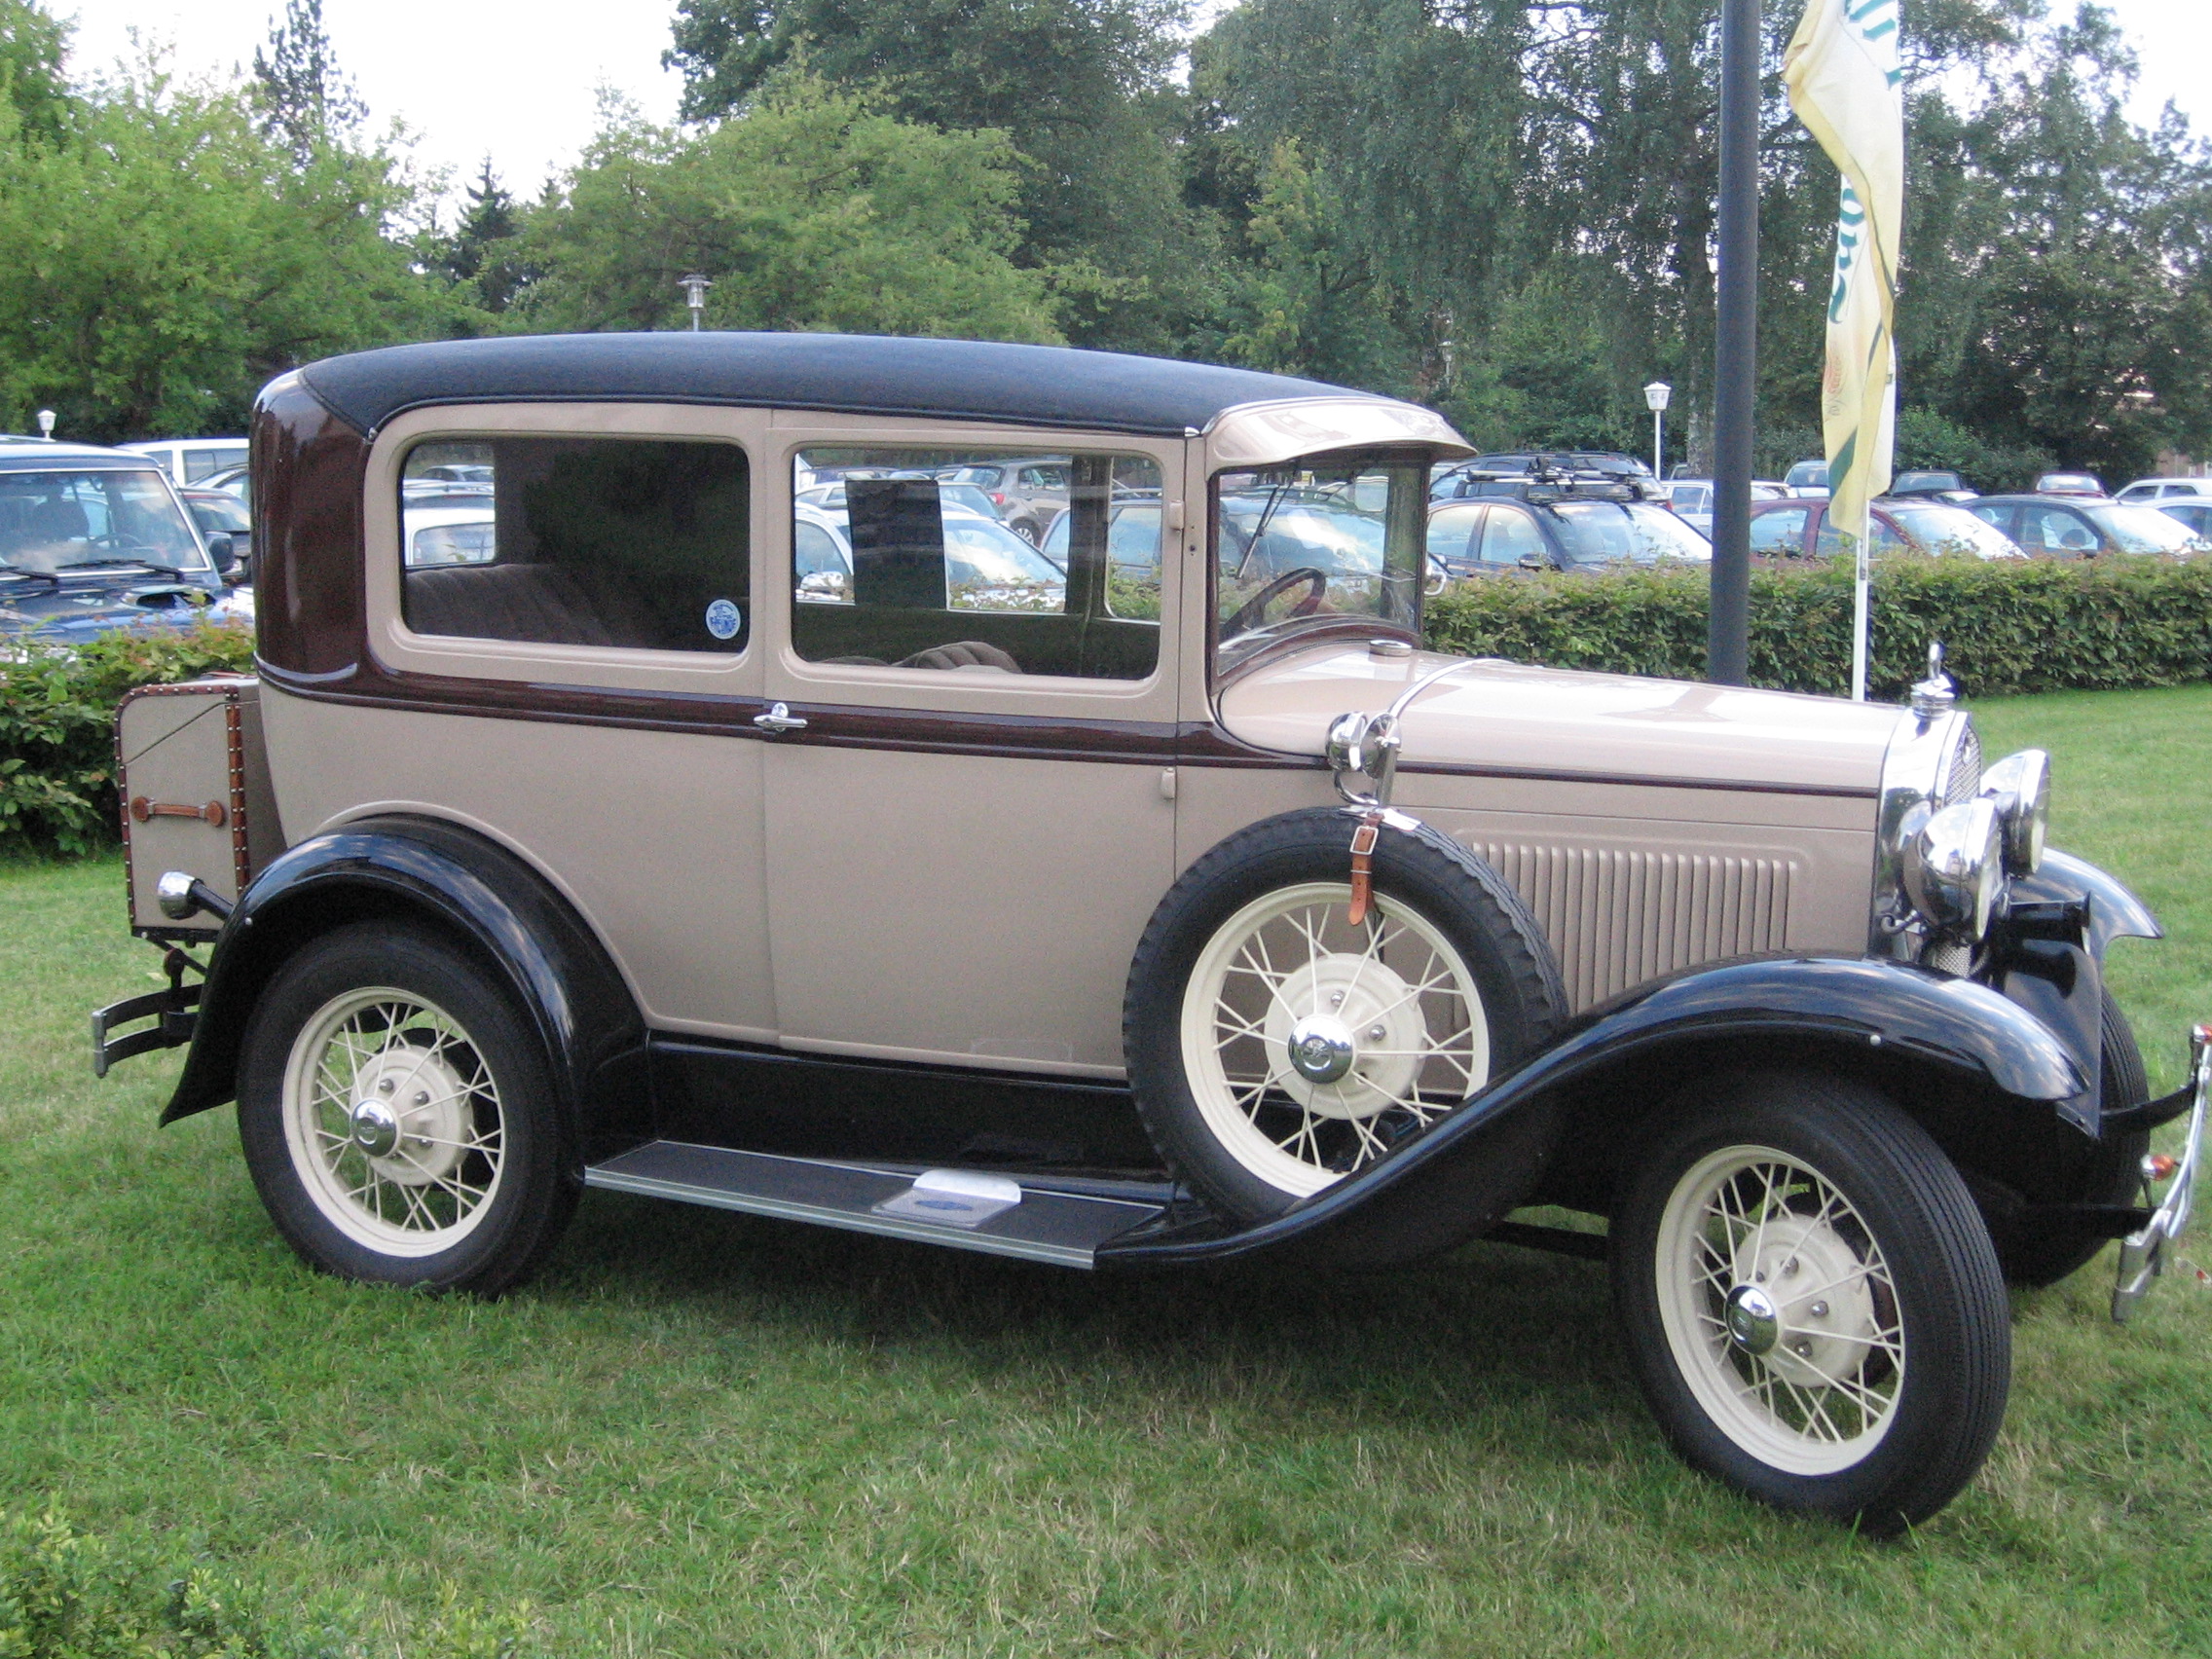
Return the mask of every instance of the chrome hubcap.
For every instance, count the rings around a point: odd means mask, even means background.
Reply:
[[[1315,1084],[1333,1084],[1344,1078],[1352,1068],[1358,1053],[1350,1032],[1338,1020],[1325,1016],[1315,1016],[1299,1020],[1292,1029],[1287,1045],[1291,1064],[1300,1076]]]
[[[397,1146],[399,1131],[398,1119],[381,1099],[371,1098],[356,1103],[350,1113],[351,1139],[363,1152],[374,1158],[388,1157]]]
[[[1726,1298],[1724,1317],[1730,1341],[1745,1353],[1756,1356],[1765,1355],[1775,1347],[1780,1332],[1779,1311],[1770,1298],[1755,1285],[1738,1285]]]

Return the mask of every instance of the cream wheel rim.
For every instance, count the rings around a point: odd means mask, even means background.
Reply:
[[[1747,1145],[1724,1148],[1699,1161],[1677,1182],[1662,1213],[1654,1263],[1661,1318],[1674,1362],[1706,1415],[1738,1447],[1778,1470],[1810,1477],[1841,1472],[1872,1454],[1894,1422],[1906,1372],[1906,1347],[1894,1274],[1865,1219],[1835,1185],[1803,1161],[1775,1149]]]
[[[489,1065],[459,1022],[418,994],[387,987],[367,987],[331,999],[307,1021],[291,1049],[283,1086],[283,1125],[290,1158],[317,1210],[347,1237],[384,1255],[423,1257],[451,1248],[480,1226],[501,1183],[504,1166],[503,1120],[498,1090]]]
[[[1179,1028],[1185,1073],[1201,1119],[1215,1139],[1245,1170],[1278,1190],[1302,1198],[1328,1187],[1463,1102],[1488,1078],[1488,1023],[1473,977],[1457,951],[1424,915],[1380,894],[1359,925],[1349,921],[1350,884],[1318,882],[1275,890],[1243,906],[1217,929],[1198,958],[1185,992]]]

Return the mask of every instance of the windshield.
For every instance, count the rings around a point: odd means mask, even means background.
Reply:
[[[1212,505],[1217,581],[1216,605],[1222,666],[1231,666],[1274,640],[1349,618],[1368,618],[1409,631],[1419,627],[1419,576],[1427,515],[1426,463],[1411,460],[1356,463],[1298,461],[1272,468],[1224,472],[1214,479]]]
[[[2083,506],[2078,509],[2087,515],[2120,551],[2131,553],[2179,553],[2194,550],[2200,544],[2184,524],[2156,508],[2116,505]]]
[[[1920,550],[1933,555],[1963,554],[1988,559],[2021,557],[2021,551],[2011,539],[1990,523],[1964,508],[1945,506],[1893,506],[1888,511]]]
[[[1811,488],[1827,489],[1827,467],[1824,461],[1802,461],[1792,465],[1786,474],[1785,484],[1792,489]]]
[[[213,569],[177,501],[157,470],[149,469],[0,473],[0,565],[15,571],[51,575],[85,567],[137,567],[197,575],[210,574]]]
[[[1710,562],[1712,545],[1697,530],[1673,513],[1649,504],[1604,501],[1566,501],[1549,508],[1570,559],[1577,564],[1611,563],[1654,564],[1671,560]]]

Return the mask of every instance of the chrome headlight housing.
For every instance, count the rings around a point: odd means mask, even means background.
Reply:
[[[1904,888],[1916,912],[1938,937],[1957,943],[1972,943],[1984,938],[2003,893],[2008,842],[2006,818],[1996,800],[1986,795],[1918,816],[1902,845],[1901,871]]]
[[[1978,794],[1994,802],[2003,821],[2005,868],[2012,875],[2033,874],[2042,862],[2046,836],[2050,793],[2050,761],[2046,752],[2030,749],[2013,754],[1988,767],[1982,774]]]
[[[1936,838],[1923,844],[1920,837],[1937,816],[1974,801],[1980,790],[1983,771],[1978,738],[1969,714],[1936,699],[1899,715],[1882,767],[1868,946],[1876,954],[1964,972],[1960,948],[1975,941],[1964,929],[1994,911],[2005,874],[2001,851],[1992,867],[1996,889],[1986,909],[1969,890],[1978,885],[1980,876],[1957,856],[1972,835],[1954,819],[1946,820]],[[1908,863],[1919,872],[1908,885]]]

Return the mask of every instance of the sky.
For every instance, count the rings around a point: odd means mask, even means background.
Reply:
[[[490,156],[502,181],[519,195],[534,196],[548,174],[571,163],[595,129],[599,88],[608,87],[633,100],[650,121],[672,121],[682,88],[681,76],[660,67],[675,0],[324,0],[324,18],[340,65],[354,81],[379,130],[396,118],[413,130],[419,165],[449,170],[458,188]],[[248,66],[282,0],[51,0],[52,11],[77,17],[73,68],[81,75],[136,55],[132,38],[172,49],[174,68],[187,76],[233,73]],[[2108,0],[2138,50],[2143,71],[2133,113],[2147,123],[2172,97],[2201,134],[2212,130],[2212,0]],[[1223,9],[1223,0],[1205,0],[1207,14]]]

